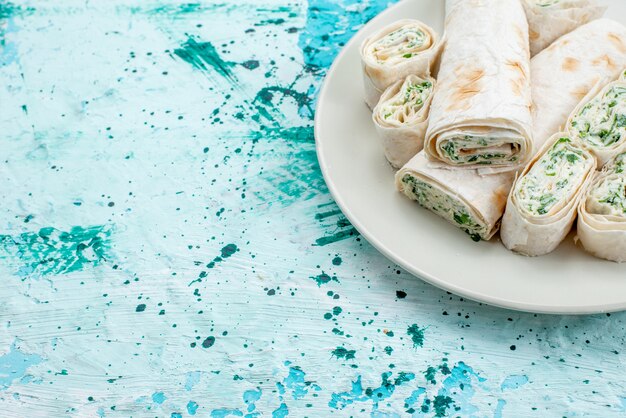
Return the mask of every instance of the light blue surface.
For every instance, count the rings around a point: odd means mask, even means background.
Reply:
[[[0,229],[0,416],[316,417],[335,416],[397,417],[402,416],[621,416],[625,415],[624,314],[577,317],[552,317],[504,311],[467,301],[425,284],[390,263],[363,240],[331,201],[316,160],[312,126],[315,98],[326,70],[344,43],[368,20],[388,6],[386,1],[327,0],[178,3],[161,1],[67,1],[59,2],[0,2],[0,132],[2,140]]]

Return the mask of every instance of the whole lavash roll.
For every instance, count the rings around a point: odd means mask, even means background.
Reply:
[[[432,102],[428,129],[425,144],[425,151],[430,159],[468,168],[505,167],[514,169],[529,160],[533,152],[530,109],[531,105],[530,66],[528,39],[528,26],[523,8],[518,0],[461,0],[453,6],[446,19],[446,46],[441,58],[437,79],[439,88]]]
[[[576,216],[578,205],[594,175],[597,164],[594,156],[565,133],[557,133],[550,139],[527,166],[516,180],[509,195],[502,223],[500,236],[503,244],[508,249],[527,256],[538,256],[547,254],[555,249],[570,231]]]
[[[578,209],[577,235],[585,250],[597,257],[617,262],[626,262],[626,153],[618,155],[599,172],[591,186],[582,200]]]
[[[602,16],[606,10],[606,6],[601,5],[597,0],[521,0],[526,12],[529,24],[530,50],[532,57],[540,52],[561,36],[570,32],[580,26]]]
[[[436,81],[431,77],[424,78],[414,75],[410,75],[406,79],[398,81],[385,90],[373,112],[372,118],[384,149],[386,158],[394,168],[400,168],[419,152],[423,149],[423,143],[428,123],[428,118],[430,106],[436,85]]]
[[[533,105],[533,135],[536,147],[541,147],[551,135],[564,129],[569,116],[575,108],[587,95],[599,90],[606,83],[617,78],[626,66],[626,27],[612,20],[606,19],[597,19],[560,38],[531,60],[531,70]]]
[[[414,19],[404,19],[386,26],[363,41],[361,48],[361,61],[364,80],[365,101],[369,108],[373,109],[377,104],[382,93],[393,83],[410,75],[415,75],[426,77],[430,75],[439,57],[442,47],[442,43],[438,34],[429,26],[424,23]]]
[[[408,198],[415,201],[421,206],[429,210],[466,232],[474,241],[488,240],[497,232],[508,194],[516,174],[511,171],[487,175],[481,175],[478,170],[472,170],[460,169],[429,161],[422,151],[410,160],[396,175],[396,188]]]

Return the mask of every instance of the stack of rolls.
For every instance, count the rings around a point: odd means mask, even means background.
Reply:
[[[507,248],[525,255],[540,255],[552,251],[569,232],[596,176],[596,170],[621,151],[626,156],[626,139],[619,137],[621,118],[614,123],[606,120],[607,108],[620,111],[622,104],[609,105],[626,91],[626,28],[612,20],[598,19],[605,9],[593,0],[446,0],[445,34],[441,38],[428,26],[416,20],[404,20],[385,27],[364,41],[361,50],[366,102],[373,110],[373,121],[379,134],[387,160],[398,170],[395,182],[399,192],[463,230],[474,240],[490,240],[502,226],[502,240]],[[588,122],[601,119],[597,126],[587,126]]]

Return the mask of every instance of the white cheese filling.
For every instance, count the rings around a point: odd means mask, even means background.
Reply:
[[[513,192],[519,208],[530,217],[550,216],[562,209],[574,198],[586,176],[593,166],[593,160],[580,149],[573,144],[570,138],[560,138],[532,167],[517,183]]]
[[[449,222],[464,230],[475,241],[486,238],[489,232],[486,225],[480,220],[473,209],[435,184],[429,184],[407,173],[402,179],[402,190],[405,195],[411,199],[416,201],[423,207],[435,213]]]
[[[574,136],[578,137],[585,144],[593,148],[606,148],[616,146],[626,141],[626,86],[616,85],[608,90],[604,95],[597,96],[584,106],[572,120],[570,124],[570,130]]]
[[[465,129],[462,131],[453,131],[443,134],[438,142],[438,153],[445,160],[451,164],[459,165],[468,164],[495,165],[504,165],[513,163],[519,160],[521,150],[525,141],[523,137],[513,131],[504,129],[500,130],[494,130],[488,134],[474,132],[470,129]]]
[[[393,96],[381,104],[376,108],[378,120],[383,122],[387,125],[397,127],[404,125],[408,125],[418,120],[422,121],[420,113],[424,104],[432,93],[433,86],[431,82],[422,79],[416,76],[409,76],[405,81],[399,91]]]

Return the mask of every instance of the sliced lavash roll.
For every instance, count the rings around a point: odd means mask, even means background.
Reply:
[[[597,166],[595,157],[566,134],[562,132],[556,134],[548,140],[542,149],[525,168],[515,182],[509,196],[501,227],[501,241],[507,249],[529,256],[539,256],[552,252],[568,234],[576,217],[578,204],[592,179]]]
[[[422,150],[400,170],[396,174],[396,186],[398,190],[410,199],[416,201],[421,206],[433,212],[464,231],[475,241],[488,240],[496,233],[499,227],[499,222],[505,207],[507,195],[513,182],[515,175],[512,171],[487,175],[482,175],[476,170],[458,169],[429,161]]]
[[[433,99],[424,149],[430,159],[451,165],[469,168],[502,167],[518,167],[530,159],[533,149],[531,129],[531,96],[528,41],[528,27],[525,14],[518,0],[465,0],[454,4],[446,19],[446,46],[442,55],[437,79],[438,85],[437,93]]]
[[[373,112],[373,120],[378,134],[381,140],[387,160],[396,168],[400,168],[405,164],[422,149],[428,122],[428,116],[436,82],[431,76],[423,78],[415,75],[410,75],[406,79],[395,82],[384,92]]]
[[[582,200],[578,209],[577,235],[584,248],[590,253],[597,257],[617,262],[626,262],[626,152],[617,156],[602,169],[598,174]]]
[[[597,19],[560,38],[531,60],[532,93],[533,97],[533,136],[537,150],[555,132],[565,130],[568,117],[579,103],[589,94],[601,88],[608,82],[616,79],[626,66],[626,27],[612,20],[606,19]]]
[[[403,19],[387,26],[365,39],[361,46],[361,60],[363,72],[366,103],[371,110],[377,104],[381,95],[391,84],[412,74],[425,77],[429,76],[440,55],[442,43],[438,34],[430,27],[424,23],[414,19]]]
[[[578,27],[602,16],[606,10],[606,6],[601,5],[597,0],[521,0],[526,12],[529,24],[530,50],[532,57],[540,52],[551,44],[560,37],[572,31]]]
[[[568,120],[567,129],[572,136],[595,155],[598,160],[598,166],[603,166],[617,154],[626,151],[626,80],[620,79],[605,86],[600,92],[589,97],[578,105]]]

